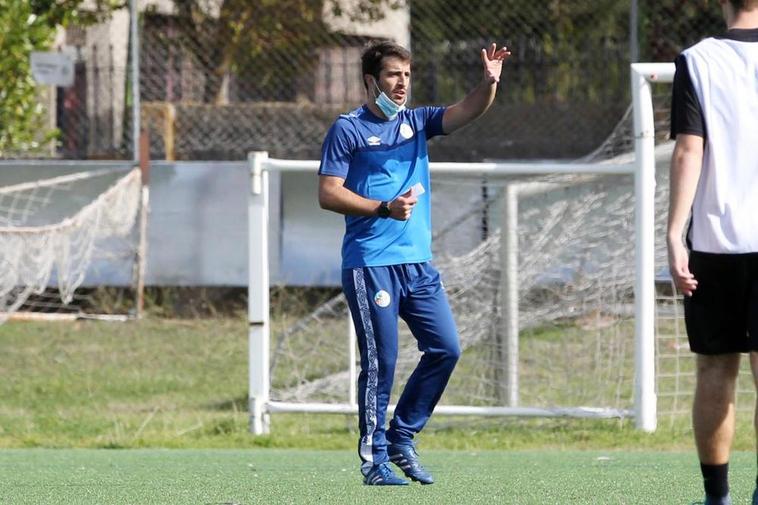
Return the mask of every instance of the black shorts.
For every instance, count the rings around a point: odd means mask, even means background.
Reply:
[[[758,351],[758,253],[736,254],[714,254],[692,251],[689,258],[689,269],[699,284],[692,296],[684,298],[685,320],[691,351],[701,354],[720,354]]]

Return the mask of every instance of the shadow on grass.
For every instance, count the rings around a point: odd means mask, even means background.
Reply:
[[[203,406],[209,410],[224,412],[233,412],[235,413],[248,411],[248,396],[241,396],[236,398],[211,403]]]

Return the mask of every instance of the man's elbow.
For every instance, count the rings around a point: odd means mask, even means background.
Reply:
[[[318,200],[320,208],[324,210],[333,210],[334,200],[332,197],[332,195],[327,192],[323,191],[319,191]]]
[[[704,152],[704,140],[702,137],[695,135],[681,134],[677,136],[674,152],[674,156],[683,157],[702,157]]]
[[[703,157],[702,151],[694,150],[682,150],[678,152],[675,152],[672,161],[672,169],[689,171],[691,170],[695,170],[699,171],[702,167]]]
[[[320,193],[319,196],[318,200],[320,208],[324,210],[329,210],[328,205],[328,200],[325,196]]]

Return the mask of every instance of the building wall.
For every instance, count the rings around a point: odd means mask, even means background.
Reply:
[[[369,23],[354,22],[344,16],[337,18],[332,15],[327,2],[325,2],[324,13],[325,21],[332,31],[346,34],[386,38],[391,39],[403,46],[410,49],[410,7],[407,5],[397,9],[386,9],[384,19]],[[346,6],[346,10],[350,9],[350,6],[355,4],[358,0],[348,0],[343,2]]]

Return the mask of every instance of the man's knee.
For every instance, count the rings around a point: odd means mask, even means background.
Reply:
[[[443,358],[453,364],[455,364],[459,359],[461,355],[461,349],[457,338],[454,340],[452,340],[445,345],[442,352]]]
[[[459,343],[456,341],[443,342],[437,346],[430,348],[420,348],[421,351],[425,353],[426,359],[430,359],[439,362],[447,363],[454,367],[461,355],[461,351]]]
[[[753,381],[756,388],[758,391],[758,352],[752,351],[749,356],[752,373],[753,377]]]
[[[723,394],[730,398],[736,385],[736,381],[739,370],[740,354],[725,354],[723,355],[697,355],[697,388],[701,395],[712,399],[718,397],[723,399]]]
[[[697,357],[697,373],[698,377],[707,377],[711,379],[717,379],[726,380],[735,379],[739,371],[740,354],[703,355],[699,354]]]

